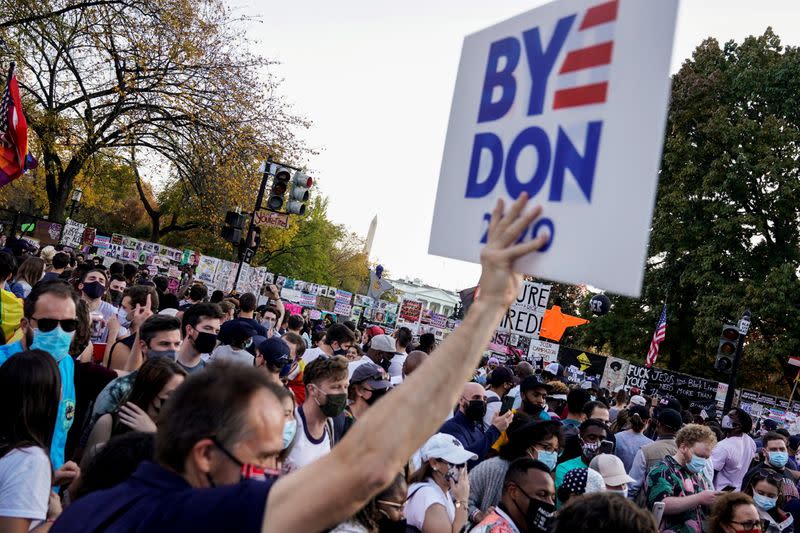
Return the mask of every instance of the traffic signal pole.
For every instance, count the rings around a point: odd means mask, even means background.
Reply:
[[[245,242],[245,249],[240,253],[238,265],[234,283],[233,290],[236,291],[240,277],[244,261],[244,254],[246,254],[252,239],[252,235],[254,231],[256,212],[260,209],[263,199],[266,187],[270,174],[270,170],[272,162],[271,156],[268,156],[264,169],[260,186],[256,199],[255,205],[250,215],[250,221]]]
[[[748,309],[743,314],[738,324],[739,336],[732,367],[723,409],[723,415],[730,411],[733,402],[737,377],[743,352],[743,347],[744,341],[750,326],[750,321],[751,315]]]

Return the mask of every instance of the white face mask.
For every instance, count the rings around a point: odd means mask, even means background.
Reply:
[[[606,489],[606,492],[613,494],[618,494],[626,498],[628,497],[628,491],[627,487],[624,489]]]

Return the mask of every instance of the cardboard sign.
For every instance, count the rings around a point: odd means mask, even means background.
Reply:
[[[485,239],[491,212],[498,198],[512,200],[525,192],[545,208],[542,216],[522,233],[525,241],[546,233],[550,241],[543,249],[521,259],[515,266],[518,271],[568,283],[589,284],[629,296],[639,297],[659,168],[670,85],[669,70],[678,0],[562,0],[539,7],[466,37],[463,46],[443,156],[428,253],[476,262]]]
[[[719,407],[717,397],[719,382],[655,367],[647,368],[630,362],[628,366],[625,384],[625,389],[628,390],[632,387],[639,387],[645,395],[666,396],[677,398],[683,397],[688,400],[690,405],[699,406],[706,410],[708,414],[714,414]]]
[[[414,323],[420,321],[422,310],[422,302],[408,299],[410,300],[403,300],[400,306],[399,318],[405,322],[410,322]]]
[[[266,211],[256,211],[254,221],[256,225],[266,227],[277,227],[286,229],[289,225],[289,215],[285,213],[277,213]]]
[[[538,339],[543,315],[547,307],[551,286],[529,281],[523,281],[518,296],[505,315],[497,329],[502,332],[514,333]]]
[[[534,361],[541,361],[545,364],[558,361],[559,344],[536,339],[531,341],[528,359]]]
[[[86,227],[85,224],[81,224],[71,219],[67,219],[61,239],[61,244],[74,248],[80,247],[83,239],[84,231]]]

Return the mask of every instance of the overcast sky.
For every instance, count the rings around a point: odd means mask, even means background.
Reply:
[[[298,0],[293,2],[266,0],[231,0],[231,5],[241,13],[260,16],[261,21],[248,25],[249,37],[258,40],[256,51],[281,63],[271,71],[283,81],[282,92],[298,112],[314,122],[312,129],[303,133],[306,142],[321,153],[306,161],[324,194],[330,198],[330,217],[365,237],[374,214],[379,217],[371,259],[384,265],[394,277],[420,278],[427,283],[449,289],[460,289],[477,283],[479,266],[426,254],[439,170],[463,36],[543,4],[535,0],[406,0],[401,2],[382,0]],[[680,6],[672,63],[674,73],[702,39],[711,35],[722,42],[764,32],[771,25],[784,44],[800,45],[800,3],[793,0],[684,0]]]

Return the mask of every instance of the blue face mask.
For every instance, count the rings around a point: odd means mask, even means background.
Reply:
[[[128,312],[121,308],[117,311],[117,317],[119,322],[122,327],[127,328],[131,327],[131,320],[128,319]]]
[[[768,452],[768,456],[769,464],[777,468],[784,468],[788,461],[788,452]]]
[[[692,458],[686,466],[689,471],[693,473],[697,473],[702,472],[705,468],[708,460],[704,458],[692,454]]]
[[[283,449],[286,449],[290,445],[294,438],[296,432],[297,426],[297,420],[286,421],[283,430]]]
[[[57,361],[59,361],[68,355],[69,348],[75,332],[65,332],[60,325],[47,332],[42,332],[37,328],[33,328],[34,337],[30,347],[32,349],[39,349],[48,352]]]
[[[552,472],[556,466],[558,457],[558,453],[555,451],[543,451],[537,450],[537,460],[541,462],[547,466]]]
[[[771,498],[754,492],[753,496],[753,500],[757,507],[765,511],[770,511],[775,507],[777,502],[777,498]]]

